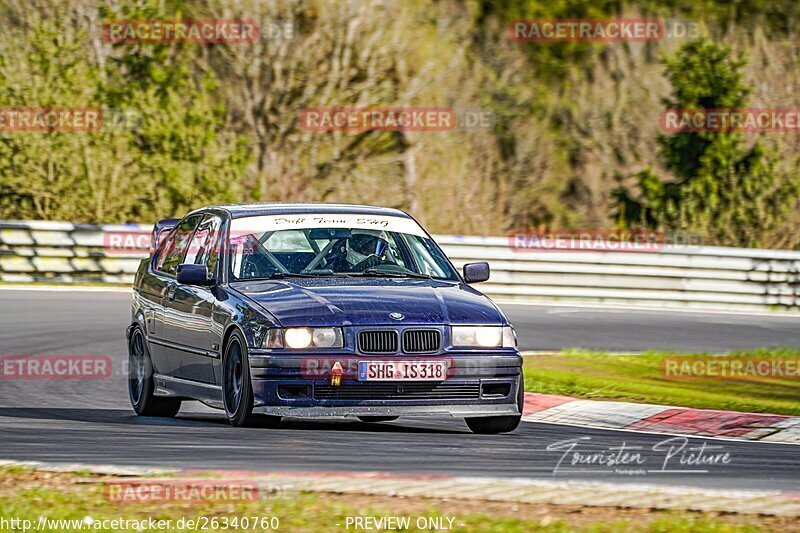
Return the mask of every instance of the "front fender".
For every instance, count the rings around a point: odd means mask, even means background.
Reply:
[[[258,305],[232,291],[226,291],[227,298],[221,302],[220,313],[225,317],[222,321],[222,334],[220,350],[224,350],[224,345],[233,327],[238,328],[243,335],[249,349],[259,348],[263,337],[270,328],[278,327],[271,315],[265,314]]]

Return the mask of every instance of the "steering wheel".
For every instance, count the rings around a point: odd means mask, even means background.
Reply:
[[[351,267],[351,272],[361,272],[369,268],[374,268],[381,265],[386,264],[393,264],[382,259],[376,254],[371,254],[364,259]]]
[[[320,267],[327,267],[333,262],[340,258],[341,254],[338,250],[338,248],[345,239],[340,238],[338,239],[332,239],[323,249],[318,251],[313,259],[302,269],[301,273],[307,273]]]
[[[257,262],[253,260],[253,256],[246,256],[243,260],[241,269],[243,276],[251,278],[263,277],[262,269],[259,266]]]

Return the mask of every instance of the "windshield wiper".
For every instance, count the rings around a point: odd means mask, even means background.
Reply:
[[[349,277],[353,276],[358,277],[384,277],[409,278],[432,279],[430,275],[411,272],[393,272],[372,268],[368,268],[360,272],[337,272],[313,273],[275,272],[268,277],[268,279],[301,278],[311,278],[337,276]]]
[[[366,276],[372,276],[370,275],[385,277],[406,277],[426,279],[431,279],[431,275],[408,272],[391,272],[383,270],[372,268],[368,268],[364,270],[359,274]]]
[[[269,279],[279,279],[296,277],[301,278],[310,278],[319,277],[320,275],[300,273],[286,272],[275,272],[269,276]]]

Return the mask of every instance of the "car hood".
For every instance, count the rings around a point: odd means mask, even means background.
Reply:
[[[259,304],[285,327],[312,326],[383,325],[472,324],[506,324],[505,317],[487,297],[463,283],[411,278],[329,278],[297,278],[289,280],[269,280],[232,283],[231,287]],[[389,313],[401,313],[403,320],[392,320]]]

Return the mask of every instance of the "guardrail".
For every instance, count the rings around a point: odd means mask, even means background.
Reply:
[[[42,221],[9,221],[0,223],[0,281],[29,283],[33,282],[130,284],[141,259],[147,256],[147,245],[124,250],[111,250],[107,238],[111,233],[149,235],[151,227],[140,225],[97,225]]]
[[[492,266],[492,278],[478,288],[496,299],[540,302],[597,303],[635,306],[762,311],[800,312],[800,252],[776,250],[698,247],[689,252],[669,248],[656,252],[605,252],[568,250],[527,253],[511,251],[507,238],[436,236],[437,240],[458,267],[469,261],[487,260]],[[140,260],[147,255],[147,243],[141,241],[116,249],[112,237],[122,235],[149,235],[151,227],[139,225],[97,225],[26,221],[22,222],[0,222],[0,281],[10,283],[19,282],[96,283],[129,284]]]

